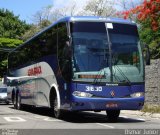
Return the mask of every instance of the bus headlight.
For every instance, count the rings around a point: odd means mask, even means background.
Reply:
[[[130,96],[134,98],[139,97],[140,97],[144,96],[144,92],[137,92],[130,95]]]
[[[84,92],[76,91],[74,91],[73,94],[74,96],[79,97],[89,97],[89,98],[93,96],[92,94]]]

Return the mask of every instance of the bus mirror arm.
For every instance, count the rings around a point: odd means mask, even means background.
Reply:
[[[72,50],[71,46],[69,42],[70,41],[66,41],[65,49],[65,53],[66,59],[70,59],[71,58]]]

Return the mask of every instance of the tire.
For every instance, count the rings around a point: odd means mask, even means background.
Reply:
[[[17,98],[15,94],[13,101],[14,108],[17,109]]]
[[[18,93],[16,97],[17,97],[16,102],[16,109],[18,110],[22,110],[21,97],[19,93]]]
[[[61,109],[58,108],[58,103],[57,96],[55,96],[54,99],[53,107],[54,115],[55,118],[60,119],[63,117],[63,113]]]
[[[107,117],[107,119],[111,122],[117,122],[118,118],[120,114],[120,110],[108,110],[106,111]]]
[[[15,93],[13,88],[12,93],[11,99],[13,104],[14,104]]]

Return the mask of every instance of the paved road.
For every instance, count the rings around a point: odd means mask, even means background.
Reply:
[[[98,132],[99,135],[99,129],[101,133],[102,132],[107,132],[103,130],[100,129],[110,129],[111,133],[109,134],[112,135],[112,131],[124,134],[128,134],[133,133],[128,129],[137,129],[135,130],[142,129],[148,129],[152,130],[156,132],[155,129],[160,129],[160,119],[155,118],[145,117],[127,114],[122,112],[117,122],[115,123],[110,123],[106,118],[105,112],[98,113],[90,112],[84,112],[76,114],[67,114],[66,118],[60,120],[53,118],[51,113],[49,109],[43,108],[26,109],[22,111],[16,110],[13,107],[13,105],[6,105],[0,104],[0,129],[4,130],[5,129],[61,129],[61,131],[63,131],[62,129],[82,129],[86,134],[85,129],[89,129],[93,131],[94,131],[94,133]],[[156,135],[160,135],[160,130],[159,132],[158,130]],[[122,130],[114,130],[116,129],[124,129]],[[64,133],[66,133],[66,130],[64,130]],[[41,131],[40,133],[37,133],[40,135]],[[82,135],[81,131],[80,134]],[[76,133],[78,132],[77,130]]]

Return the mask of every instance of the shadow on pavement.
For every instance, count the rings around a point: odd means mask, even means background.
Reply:
[[[8,104],[4,103],[0,103],[0,106],[9,106],[13,104],[10,103]]]
[[[113,123],[108,121],[106,116],[107,115],[98,113],[90,112],[67,112],[63,115],[65,116],[61,119],[64,121],[74,123]],[[53,111],[51,109],[39,107],[38,108],[32,107],[28,107],[28,106],[26,107],[22,110],[19,111],[24,112],[22,111],[27,112],[34,114],[45,116],[53,118],[54,117],[53,115]],[[119,117],[116,123],[136,123],[145,122],[145,121],[132,118],[127,118]],[[11,107],[9,108],[13,109],[15,108]]]

